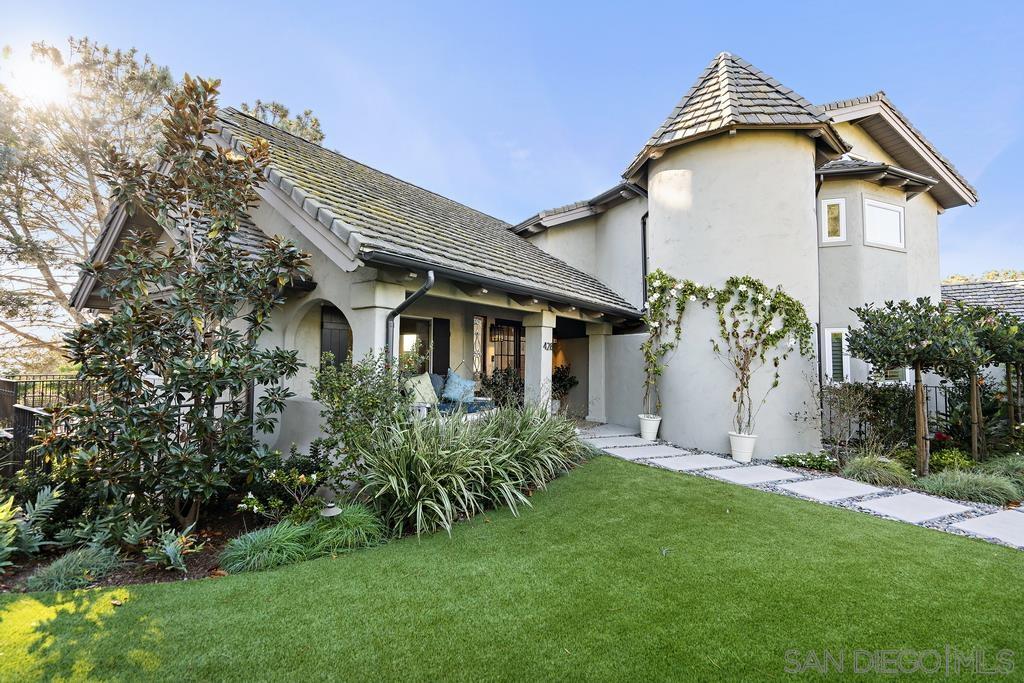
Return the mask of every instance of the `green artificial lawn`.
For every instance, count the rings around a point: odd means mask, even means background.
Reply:
[[[853,658],[852,650],[982,650],[990,667],[1000,649],[1020,651],[1024,637],[1024,554],[1010,549],[799,500],[600,457],[556,481],[516,518],[503,510],[457,526],[451,538],[442,533],[264,573],[182,583],[53,594],[8,595],[0,598],[0,681],[67,678],[232,680],[383,679],[618,679],[735,680],[792,679],[785,668],[822,658],[824,649]]]

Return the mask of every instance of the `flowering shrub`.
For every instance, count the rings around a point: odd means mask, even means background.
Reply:
[[[812,327],[802,304],[778,287],[771,289],[758,279],[746,276],[731,276],[722,287],[707,286],[688,280],[679,280],[659,269],[648,275],[648,298],[643,319],[649,330],[648,338],[641,346],[645,362],[645,410],[661,411],[656,383],[664,371],[664,357],[677,346],[682,334],[682,318],[688,304],[699,303],[704,309],[714,305],[718,317],[720,341],[711,340],[713,350],[733,373],[738,383],[731,397],[736,406],[735,427],[738,432],[751,433],[757,411],[767,398],[768,393],[779,385],[781,363],[794,350],[805,356],[813,356]],[[775,370],[771,385],[756,408],[750,393],[750,384],[753,374],[767,364]]]
[[[299,453],[294,443],[287,459],[279,457],[266,472],[262,480],[255,484],[238,505],[238,510],[259,515],[275,522],[279,522],[286,518],[296,522],[303,522],[315,518],[324,505],[323,500],[314,494],[323,486],[338,492],[338,469],[331,463],[328,455],[318,442],[313,443],[308,454]]]

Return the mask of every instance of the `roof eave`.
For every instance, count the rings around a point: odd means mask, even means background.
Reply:
[[[819,139],[826,144],[836,156],[851,150],[851,146],[847,144],[829,122],[809,124],[735,124],[699,133],[658,145],[646,145],[622,175],[627,181],[635,176],[650,159],[656,158],[666,151],[682,145],[727,133],[731,133],[739,131],[758,130],[777,131],[782,130],[805,131],[820,131],[818,135],[811,135],[812,138]]]
[[[627,318],[631,320],[640,320],[641,312],[631,308],[624,308],[569,296],[492,277],[471,273],[435,263],[428,260],[395,253],[379,247],[371,247],[360,253],[360,258],[365,262],[423,270],[433,270],[440,275],[452,280],[485,286],[498,291],[532,297],[556,303],[571,305],[580,309],[593,310]]]
[[[979,200],[977,192],[952,166],[950,162],[938,156],[933,149],[933,145],[918,131],[913,128],[882,92],[868,97],[830,103],[823,106],[834,122],[855,122],[873,115],[880,115],[907,140],[911,142],[916,151],[940,176],[939,180],[946,183],[963,202],[948,205],[943,208],[950,208],[961,205],[975,206]]]

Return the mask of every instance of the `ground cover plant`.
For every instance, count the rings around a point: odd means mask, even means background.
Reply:
[[[853,479],[877,486],[906,487],[912,484],[912,476],[909,470],[896,461],[874,455],[864,455],[851,459],[842,470],[842,476]]]
[[[453,533],[401,539],[378,548],[262,572],[203,581],[65,593],[0,595],[4,656],[0,658],[0,679],[183,679],[233,681],[323,678],[325,668],[375,680],[460,678],[467,680],[785,680],[788,651],[806,657],[845,647],[873,652],[887,650],[986,652],[990,660],[1001,650],[1024,651],[1019,615],[1024,611],[1024,591],[1010,590],[1024,570],[1024,554],[1009,548],[796,499],[599,457],[552,482],[518,517],[499,509],[455,526]]]
[[[1022,493],[1011,479],[997,474],[992,474],[967,470],[948,469],[919,479],[915,483],[915,487],[927,493],[953,499],[1001,505],[1021,500]]]

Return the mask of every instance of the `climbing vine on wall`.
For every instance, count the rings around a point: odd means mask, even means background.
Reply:
[[[714,353],[732,372],[737,383],[731,397],[736,406],[734,425],[739,433],[751,433],[757,412],[767,399],[768,394],[779,385],[781,363],[795,350],[803,356],[813,356],[813,328],[801,303],[784,292],[781,287],[770,288],[758,279],[747,276],[731,276],[721,288],[675,278],[659,269],[648,275],[648,298],[644,319],[650,333],[642,346],[645,363],[645,410],[661,411],[657,382],[664,372],[666,355],[677,347],[682,335],[682,321],[687,305],[698,303],[704,308],[714,307],[718,317],[719,339],[710,340]],[[755,404],[750,392],[752,375],[765,366],[773,369],[772,382],[759,403]]]

